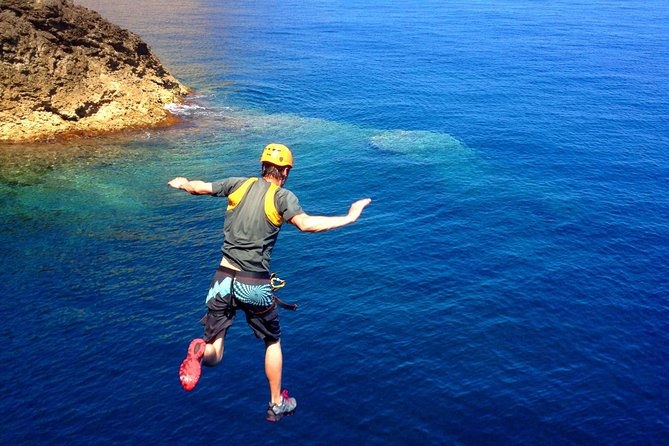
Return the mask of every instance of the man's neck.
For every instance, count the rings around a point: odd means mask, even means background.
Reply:
[[[275,185],[279,187],[282,187],[285,181],[286,180],[279,180],[273,177],[269,176],[266,176],[262,178],[264,179],[264,180]]]

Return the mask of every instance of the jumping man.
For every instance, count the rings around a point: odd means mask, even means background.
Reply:
[[[194,195],[211,195],[217,197],[228,197],[224,226],[223,257],[213,279],[206,299],[207,313],[200,322],[204,325],[204,337],[191,342],[179,372],[181,384],[188,392],[195,387],[201,375],[201,364],[214,367],[221,361],[224,349],[224,339],[238,309],[244,312],[247,322],[257,337],[265,342],[265,371],[270,391],[270,400],[266,417],[270,421],[277,421],[285,415],[293,413],[297,405],[295,398],[289,397],[286,390],[281,391],[282,359],[279,316],[273,296],[270,281],[270,256],[283,222],[291,223],[303,232],[320,232],[344,226],[357,221],[363,210],[372,201],[368,198],[353,202],[347,214],[342,216],[314,216],[304,213],[296,196],[283,186],[293,165],[293,156],[287,146],[272,143],[266,146],[261,155],[262,170],[261,178],[249,178],[233,177],[214,182],[206,182],[178,177],[167,183],[171,188],[183,190]]]

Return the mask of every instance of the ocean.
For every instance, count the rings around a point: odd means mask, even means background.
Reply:
[[[58,143],[0,147],[0,317],[1,444],[134,445],[141,444],[474,445],[669,445],[669,3],[659,1],[597,0],[321,1],[79,0],[113,22],[140,35],[176,78],[195,90],[186,104],[171,108],[184,121],[175,127]],[[201,335],[200,318],[211,278],[219,261],[225,202],[211,197],[195,197],[165,186],[176,175],[207,180],[258,174],[261,147],[274,140],[292,147],[296,163],[287,184],[310,215],[342,215],[357,198],[373,198],[358,223],[323,234],[305,234],[286,224],[273,253],[272,269],[288,283],[277,295],[300,306],[296,312],[282,311],[283,384],[298,401],[297,413],[277,424],[263,420],[269,397],[263,367],[264,348],[241,318],[230,328],[221,365],[205,371],[195,391],[182,390],[177,372],[191,338]]]

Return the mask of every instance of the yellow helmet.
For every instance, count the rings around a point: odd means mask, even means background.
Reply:
[[[264,149],[261,156],[260,161],[270,163],[280,167],[288,166],[292,168],[293,166],[293,157],[289,148],[284,145],[276,143],[269,143]]]

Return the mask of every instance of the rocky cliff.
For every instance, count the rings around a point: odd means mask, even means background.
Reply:
[[[145,43],[138,36],[107,21],[95,12],[66,0],[0,0],[0,141],[17,142],[48,139],[54,136],[76,134],[94,134],[130,128],[160,126],[170,122],[170,115],[164,108],[165,103],[178,102],[189,90],[171,76]]]

